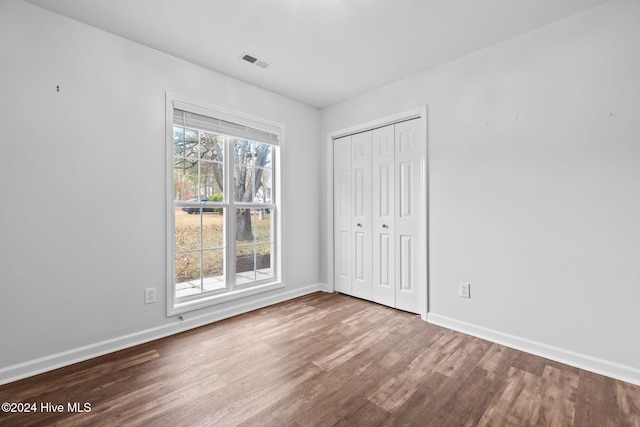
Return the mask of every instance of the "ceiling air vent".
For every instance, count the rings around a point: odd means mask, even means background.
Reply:
[[[253,56],[246,53],[243,53],[240,58],[248,62],[258,66],[262,68],[268,68],[270,64]]]

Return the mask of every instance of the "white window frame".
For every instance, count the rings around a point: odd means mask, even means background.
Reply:
[[[282,164],[284,140],[284,125],[282,124],[202,102],[188,99],[166,92],[166,225],[167,237],[166,241],[167,287],[167,316],[172,316],[214,305],[270,291],[284,287],[282,260],[282,240],[284,220],[282,186]],[[175,279],[175,214],[173,177],[174,163],[174,108],[279,135],[278,149],[272,152],[273,165],[272,172],[275,213],[271,218],[272,224],[272,260],[273,278],[267,281],[260,281],[250,284],[211,293],[204,293],[180,299],[176,298]],[[228,150],[225,153],[225,201],[219,205],[226,210],[225,263],[226,267],[225,276],[235,276],[235,208],[265,207],[258,204],[236,203],[230,191],[234,175],[233,168],[232,151]]]

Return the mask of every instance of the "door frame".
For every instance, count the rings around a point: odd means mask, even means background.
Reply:
[[[422,226],[420,232],[422,257],[425,261],[421,268],[419,281],[421,288],[422,297],[420,314],[422,319],[426,321],[429,310],[429,230],[429,199],[428,136],[428,109],[426,105],[413,109],[327,133],[326,146],[326,191],[327,209],[326,213],[327,223],[326,243],[327,283],[329,292],[335,292],[334,272],[334,210],[333,155],[333,143],[334,139],[382,127],[404,121],[414,119],[420,120],[420,139],[423,148],[421,156],[421,182],[423,190],[422,210],[423,214],[421,221]]]

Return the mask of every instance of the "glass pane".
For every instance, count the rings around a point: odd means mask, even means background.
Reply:
[[[245,208],[243,209],[236,209],[236,229],[235,233],[237,245],[240,245],[255,242],[256,225],[254,215],[252,209]]]
[[[223,162],[224,158],[224,137],[220,135],[202,132],[200,134],[200,158],[203,160]]]
[[[176,254],[175,276],[176,284],[176,289],[183,288],[193,288],[195,287],[200,288],[200,252],[190,252],[188,253]]]
[[[235,164],[234,168],[235,188],[235,200],[238,202],[261,203],[271,203],[272,183],[272,174],[271,165],[272,153],[273,149],[272,145],[239,140],[235,140]]]
[[[173,178],[174,196],[174,200],[183,201],[193,199],[197,194],[198,173],[197,162],[189,163],[191,162],[187,160],[174,166]]]
[[[208,199],[210,201],[214,201],[223,202],[223,190],[224,186],[223,177],[223,164],[215,162],[201,161],[200,164],[201,171],[200,172],[200,189],[199,193],[200,197]]]
[[[235,154],[235,158],[234,161],[236,166],[240,165],[249,166],[253,166],[254,162],[254,148],[255,144],[250,141],[239,139],[234,139],[233,142]]]
[[[236,251],[236,285],[241,285],[256,281],[255,280],[255,248],[254,244],[249,246],[239,247]]]
[[[203,291],[208,292],[227,288],[226,287],[224,276],[224,254],[223,250],[214,250],[210,251],[202,251],[203,267]]]
[[[238,202],[252,202],[254,193],[253,184],[253,178],[254,172],[253,168],[255,155],[254,150],[255,143],[249,141],[236,139],[234,143],[235,158],[234,159],[234,186],[235,200]]]
[[[271,209],[255,209],[253,212],[253,218],[255,225],[254,229],[255,231],[255,240],[257,243],[266,242],[264,243],[271,242]]]
[[[203,249],[224,248],[224,212],[223,208],[213,207],[203,208],[202,221],[202,241]]]
[[[256,174],[254,188],[255,186],[255,196],[253,201],[257,203],[272,203],[272,171],[269,169],[264,169],[260,168],[256,170]]]
[[[256,245],[256,280],[260,281],[274,277],[273,272],[271,256],[271,244],[265,244],[261,245]]]
[[[253,177],[254,171],[252,167],[241,165],[236,165],[234,172],[235,185],[234,183],[235,202],[253,202]]]
[[[259,143],[255,143],[254,150],[254,163],[256,167],[272,168],[271,164],[272,146],[268,144]]]
[[[174,159],[176,160],[188,158],[193,159],[197,159],[201,156],[199,154],[198,131],[192,129],[175,126],[173,127],[174,133]]]
[[[175,209],[175,249],[176,253],[181,252],[200,249],[200,237],[201,225],[200,221],[199,208],[184,207]]]

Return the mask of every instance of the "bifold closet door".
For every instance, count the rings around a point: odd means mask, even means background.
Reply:
[[[419,120],[410,120],[395,124],[395,234],[395,240],[396,294],[396,308],[415,313],[420,313],[421,307],[421,277],[420,270],[422,262],[426,262],[426,255],[422,251],[421,233],[422,227],[427,225],[421,223],[423,217],[422,196],[423,187],[422,164],[422,149],[419,136]]]
[[[334,272],[335,290],[347,294],[351,294],[352,267],[351,262],[352,255],[351,232],[352,215],[351,184],[351,137],[347,136],[334,140],[334,246]]]
[[[395,166],[394,162],[395,156],[395,139],[394,124],[373,130],[372,143],[373,195],[373,301],[392,307],[396,307],[395,294],[395,270],[395,240],[394,236],[395,228]]]
[[[422,225],[423,155],[419,137],[419,120],[410,120],[334,140],[334,262],[336,291],[415,313],[421,313],[421,262],[426,262],[421,240]]]
[[[353,296],[369,300],[373,299],[372,275],[373,271],[372,256],[372,142],[372,131],[359,133],[351,136],[352,202],[352,220],[351,225],[352,235],[353,271],[351,284]]]

